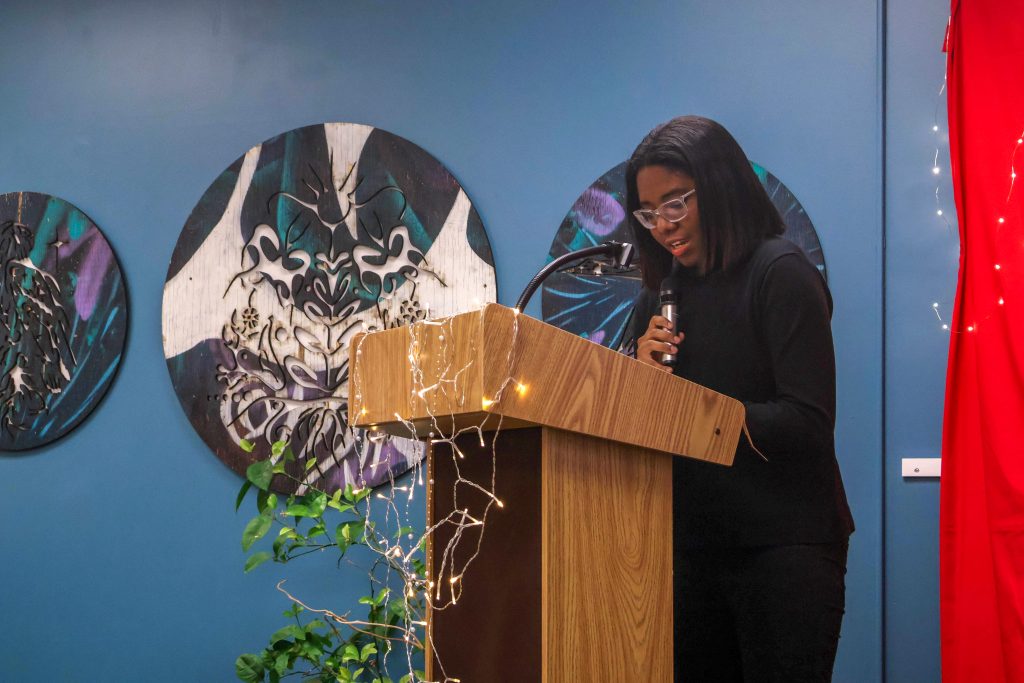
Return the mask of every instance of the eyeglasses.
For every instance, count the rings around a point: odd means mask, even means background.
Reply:
[[[693,189],[676,198],[668,200],[654,210],[640,209],[632,212],[639,223],[648,230],[654,230],[659,216],[671,223],[677,223],[685,218],[688,214],[687,199],[697,191]]]

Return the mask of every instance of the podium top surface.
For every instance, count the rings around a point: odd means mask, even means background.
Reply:
[[[546,426],[726,465],[731,465],[746,412],[741,402],[638,361],[500,305],[490,303],[477,311],[358,336],[350,347],[349,424],[406,437],[449,436],[457,429],[479,427],[485,430]]]

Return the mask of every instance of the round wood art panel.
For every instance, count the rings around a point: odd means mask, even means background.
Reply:
[[[633,312],[634,301],[641,288],[640,274],[638,267],[629,273],[610,276],[570,272],[557,273],[546,281],[542,289],[542,314],[544,321],[603,345],[618,348],[632,341],[623,338]],[[626,212],[625,161],[600,177],[579,196],[559,227],[549,253],[551,260],[571,251],[596,245],[609,240],[634,242]],[[802,206],[793,193],[776,177],[758,164],[751,162],[752,167],[785,222],[786,230],[783,236],[799,246],[827,280],[827,275],[823,253],[814,227]]]
[[[270,457],[273,442],[287,441],[297,458],[287,466],[300,485],[278,476],[272,484],[277,491],[303,491],[309,484],[330,491],[346,485],[374,486],[409,469],[422,454],[413,442],[397,439],[378,444],[348,428],[348,350],[354,335],[470,310],[497,299],[492,253],[479,216],[455,178],[432,156],[407,140],[368,125],[329,123],[291,130],[249,150],[214,181],[194,209],[180,235],[168,270],[163,299],[163,339],[165,356],[175,390],[194,428],[220,459],[241,475],[252,461]],[[242,439],[256,444],[251,454],[238,446]]]
[[[0,195],[0,257],[4,261],[0,282],[0,353],[2,357],[2,378],[0,382],[0,451],[15,451],[37,447],[57,439],[75,428],[96,406],[109,387],[121,360],[127,325],[127,305],[124,283],[114,253],[96,225],[81,211],[64,200],[46,194],[19,192]]]

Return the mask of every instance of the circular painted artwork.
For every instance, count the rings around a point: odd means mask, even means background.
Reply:
[[[423,451],[413,442],[395,438],[379,444],[348,428],[348,350],[354,335],[470,310],[496,300],[496,282],[491,250],[479,216],[455,178],[432,156],[407,140],[368,125],[329,123],[291,130],[250,149],[215,180],[192,211],[176,244],[166,279],[163,302],[163,339],[165,356],[175,390],[192,425],[217,456],[240,475],[255,460],[271,457],[274,442],[286,442],[296,459],[285,462],[290,478],[275,477],[275,490],[303,492],[310,485],[331,491],[350,483],[357,487],[377,485],[411,468]]]
[[[0,384],[0,450],[15,451],[42,446],[68,433],[90,414],[108,390],[121,360],[127,326],[127,303],[123,279],[113,251],[96,225],[78,208],[59,198],[39,193],[21,192],[0,195],[0,257],[3,261],[0,297],[0,350],[3,368]]]
[[[639,268],[622,272],[593,274],[579,268],[553,274],[543,285],[542,313],[544,321],[605,346],[621,349],[633,340],[623,339],[632,317],[634,301],[641,288]],[[625,161],[604,174],[580,195],[560,225],[549,252],[549,261],[568,252],[613,240],[628,243],[633,240],[626,212]],[[811,261],[827,279],[827,274],[822,249],[813,225],[800,203],[784,184],[760,165],[752,162],[751,165],[786,224],[784,237],[801,247]]]

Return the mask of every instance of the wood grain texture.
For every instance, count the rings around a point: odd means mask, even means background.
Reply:
[[[367,335],[356,340],[351,349],[352,382],[350,420],[354,427],[375,427],[407,437],[411,429],[396,418],[396,414],[409,421],[421,436],[438,429],[479,424],[487,413],[503,416],[502,428],[543,425],[660,451],[726,464],[732,463],[745,414],[742,403],[501,306],[492,303],[482,309],[447,319]]]
[[[673,673],[672,540],[672,456],[661,453],[544,427],[542,467],[542,637],[543,683],[566,683],[578,681],[671,681]]]

